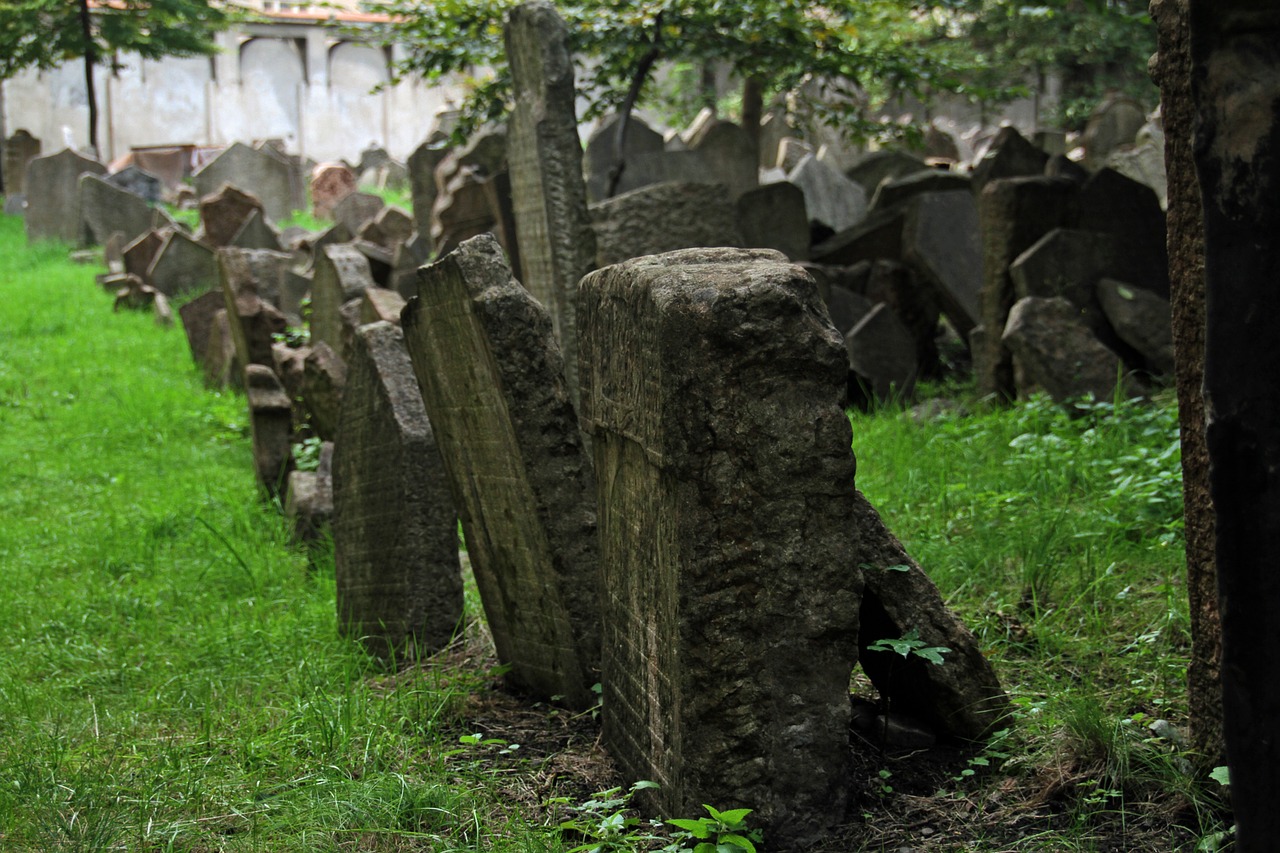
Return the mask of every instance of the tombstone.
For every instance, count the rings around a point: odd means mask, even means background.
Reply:
[[[394,207],[384,206],[371,221],[365,223],[357,232],[358,238],[375,243],[389,249],[394,249],[396,245],[407,241],[414,232],[413,220],[408,214]]]
[[[81,174],[105,175],[106,169],[100,162],[85,157],[70,149],[65,149],[55,154],[31,159],[24,179],[27,201],[24,217],[28,242],[57,240],[73,245],[77,244],[81,236],[80,195],[80,178]]]
[[[279,251],[282,246],[281,236],[274,226],[267,222],[261,210],[252,210],[227,245],[231,247],[247,249]]]
[[[198,293],[215,286],[219,280],[216,256],[211,249],[180,230],[169,230],[164,233],[163,240],[147,270],[146,279],[159,291],[169,296],[175,296],[182,293]]]
[[[1012,125],[1001,128],[979,161],[974,164],[972,171],[972,190],[979,195],[990,182],[999,179],[1043,174],[1049,158],[1047,154],[1027,140]]]
[[[214,312],[210,325],[206,351],[203,359],[205,383],[211,388],[220,389],[243,383],[243,373],[237,368],[235,346],[226,309],[223,307]],[[218,299],[225,301],[220,291],[210,291],[217,294]]]
[[[884,302],[876,304],[846,335],[844,341],[850,369],[864,382],[870,395],[881,402],[910,398],[920,371],[916,353],[916,340]]]
[[[1148,139],[1133,145],[1114,150],[1108,155],[1106,166],[1131,179],[1150,187],[1156,194],[1162,208],[1167,208],[1168,186],[1165,163],[1165,146],[1163,140]]]
[[[874,307],[872,302],[863,295],[838,284],[832,284],[825,299],[832,324],[843,337],[863,319]]]
[[[407,166],[394,160],[389,160],[381,165],[364,170],[360,175],[358,183],[380,191],[390,191],[399,192],[409,187],[409,175]]]
[[[593,268],[596,255],[596,238],[588,208],[583,173],[583,156],[574,108],[575,92],[572,57],[567,46],[569,30],[550,1],[534,0],[511,9],[504,34],[514,93],[514,105],[509,124],[508,163],[522,284],[549,311],[564,359],[565,379],[575,400],[578,388],[576,302],[579,279]]]
[[[430,216],[437,193],[435,177],[435,170],[450,151],[449,147],[436,143],[424,142],[411,154],[407,163],[408,167],[414,218],[417,231],[422,234],[430,234]]]
[[[364,239],[356,238],[349,244],[365,257],[369,264],[370,274],[375,285],[381,287],[387,287],[390,282],[394,253],[386,247]]]
[[[116,232],[123,232],[125,241],[132,241],[151,230],[156,221],[155,207],[148,205],[145,199],[119,187],[97,174],[82,174],[81,179],[81,198],[78,203],[81,214],[81,246],[100,246]]]
[[[1002,336],[1003,342],[1017,360],[1024,385],[1017,389],[1024,396],[1034,387],[1043,388],[1058,403],[1065,404],[1089,394],[1096,400],[1109,400],[1113,397],[1122,366],[1120,359],[1097,340],[1081,317],[1079,309],[1064,298],[1027,297],[1018,301],[1010,310]]]
[[[244,370],[244,385],[248,402],[255,470],[260,487],[272,498],[282,494],[293,464],[291,448],[292,424],[292,403],[270,365],[256,363],[247,365]]]
[[[152,229],[126,242],[121,254],[124,272],[135,275],[150,283],[149,270],[166,239],[167,232]],[[123,238],[123,232],[115,232],[109,242],[118,234]]]
[[[945,315],[962,338],[967,338],[970,330],[982,320],[983,261],[977,202],[968,190],[919,194],[910,202],[902,229],[900,257],[931,286]]]
[[[294,347],[283,341],[275,341],[271,346],[272,366],[290,399],[296,401],[301,397],[305,368],[305,360],[312,350],[309,346]]]
[[[344,303],[359,296],[364,289],[375,286],[371,273],[368,259],[356,248],[348,244],[325,245],[315,258],[312,288],[312,314],[310,322],[312,344],[323,341],[345,358],[342,347],[342,321],[339,311]]]
[[[142,198],[151,206],[159,205],[161,199],[163,186],[160,178],[142,169],[136,165],[131,164],[122,169],[107,176],[106,180],[112,184],[126,191]]]
[[[611,114],[600,121],[588,137],[584,157],[586,195],[589,202],[602,201],[609,197],[609,189],[617,162],[617,138],[619,115]],[[614,194],[646,185],[640,182],[642,170],[635,165],[642,159],[663,154],[664,147],[663,138],[637,115],[631,114],[628,118],[623,151],[624,159],[617,189]]]
[[[513,278],[495,238],[482,234],[420,271],[419,295],[404,309],[403,322],[415,371],[438,438],[488,622],[500,661],[511,666],[511,679],[545,700],[557,695],[573,707],[588,707],[595,701],[590,686],[600,681],[600,593],[593,485],[550,316]]]
[[[971,180],[968,175],[952,172],[931,169],[896,178],[888,178],[876,189],[869,205],[869,210],[873,211],[904,203],[917,196],[927,193],[947,192],[960,190],[971,191]]]
[[[1112,94],[1104,99],[1089,117],[1080,141],[1085,153],[1083,165],[1091,170],[1102,168],[1111,152],[1120,147],[1133,143],[1138,132],[1146,122],[1146,113],[1133,99]]]
[[[317,542],[323,539],[332,519],[333,512],[332,461],[334,446],[332,442],[324,442],[320,451],[320,466],[314,471],[290,471],[284,513],[290,524],[292,541],[305,544]]]
[[[937,588],[886,527],[875,509],[859,491],[855,493],[853,525],[856,545],[855,564],[863,568],[865,583],[860,611],[860,662],[863,669],[894,711],[922,721],[934,730],[965,741],[982,741],[1007,720],[1011,708],[989,661],[973,634],[946,606]],[[951,649],[941,667],[915,657],[906,661],[890,654],[865,653],[868,644],[882,638],[900,636],[915,628],[926,645]]]
[[[3,191],[6,196],[23,196],[26,191],[25,184],[27,164],[40,155],[42,145],[40,140],[32,135],[25,129],[19,129],[3,142]]]
[[[370,193],[357,191],[347,194],[337,201],[333,210],[333,217],[336,223],[343,226],[353,235],[357,234],[365,224],[373,220],[386,205],[381,197]]]
[[[707,184],[662,183],[637,189],[590,206],[590,211],[597,242],[596,267],[602,267],[632,258],[685,248],[704,247],[739,247],[743,241],[737,227],[735,208],[723,187]]]
[[[773,250],[689,250],[629,261],[587,275],[580,290],[583,424],[590,431],[599,487],[598,510],[605,587],[602,740],[624,777],[657,781],[659,789],[644,792],[645,807],[664,814],[696,814],[703,803],[750,804],[767,837],[798,848],[813,843],[844,818],[849,767],[850,673],[857,660],[857,618],[862,582],[853,560],[854,461],[845,411],[847,356],[808,275]]]
[[[1036,176],[993,180],[981,193],[978,204],[983,257],[982,325],[987,329],[986,343],[988,350],[980,357],[986,373],[975,375],[980,394],[998,394],[1011,399],[1015,393],[1012,364],[1002,338],[1006,317],[1015,300],[1015,292],[1009,268],[1019,255],[1050,231],[1070,221],[1077,186],[1068,179]]]
[[[749,190],[740,195],[735,204],[738,229],[742,237],[744,247],[775,249],[795,261],[808,260],[810,245],[810,226],[803,192],[793,184],[783,181],[762,186]]]
[[[465,239],[494,230],[496,218],[480,171],[474,167],[461,167],[450,170],[456,163],[449,163],[454,154],[441,163],[437,173],[442,179],[432,213],[431,235],[436,254],[440,256],[450,251]]]
[[[123,233],[116,231],[103,243],[103,260],[106,265],[108,274],[117,274],[125,272],[124,251],[125,242]]]
[[[392,258],[391,271],[388,287],[408,299],[417,294],[417,269],[431,259],[431,250],[429,241],[417,233],[409,240],[396,246]]]
[[[396,291],[380,287],[372,287],[364,290],[361,297],[360,316],[361,325],[377,322],[388,322],[394,325],[400,325],[400,315],[406,303],[406,299]]]
[[[780,140],[777,155],[773,165],[789,173],[793,171],[805,157],[815,153],[812,147],[807,143],[799,139],[790,137]]]
[[[310,418],[312,428],[320,438],[327,441],[336,438],[342,410],[342,401],[347,379],[347,366],[334,349],[324,342],[316,342],[305,358],[301,396]]]
[[[295,166],[285,157],[273,151],[256,149],[236,141],[193,175],[198,193],[202,198],[218,191],[225,183],[244,190],[251,190],[260,201],[266,217],[274,222],[289,218],[293,210],[301,208],[301,179]]]
[[[1172,334],[1171,308],[1168,301],[1150,292],[1110,278],[1101,278],[1096,285],[1097,296],[1106,318],[1117,336],[1141,355],[1146,369],[1157,375],[1172,376],[1175,368]]]
[[[285,270],[281,285],[281,290],[277,305],[288,321],[290,326],[301,328],[304,324],[302,317],[304,300],[309,302],[312,285],[312,280],[310,271],[304,272],[290,267]]]
[[[864,218],[867,212],[867,194],[861,186],[845,177],[836,170],[818,160],[816,156],[810,155],[803,158],[789,176],[789,180],[803,191],[806,207],[811,225],[825,226],[836,233],[854,226]]]
[[[924,156],[931,161],[943,160],[955,163],[960,161],[961,157],[959,145],[955,137],[931,122],[924,131],[923,146]]]
[[[1033,296],[1047,298],[1064,297],[1080,309],[1095,335],[1107,326],[1097,295],[1097,282],[1105,276],[1120,274],[1124,248],[1112,235],[1100,232],[1061,228],[1056,228],[1045,235],[1015,259],[1008,269],[1017,299]]]
[[[391,155],[382,146],[372,144],[361,152],[355,171],[358,175],[370,170],[375,170],[392,161]]]
[[[735,200],[748,190],[758,186],[758,149],[755,141],[747,131],[737,124],[726,120],[715,120],[706,123],[688,138],[689,149],[702,157],[708,168],[706,181],[723,185],[728,188],[731,199]]]
[[[238,363],[244,366],[258,364],[274,367],[273,347],[274,336],[285,331],[286,321],[282,314],[260,295],[257,288],[259,260],[253,257],[253,250],[231,249],[221,249],[217,254],[222,289],[230,328],[236,349]]]
[[[200,368],[202,375],[208,376],[207,360],[210,349],[209,344],[215,322],[215,315],[220,311],[225,312],[225,300],[220,290],[210,290],[184,303],[178,310],[194,363]]]
[[[1110,234],[1116,238],[1124,250],[1125,269],[1119,277],[1163,297],[1169,296],[1167,238],[1165,216],[1154,190],[1109,168],[1103,168],[1091,176],[1080,190],[1076,227]]]
[[[1092,174],[1076,161],[1072,160],[1065,154],[1057,154],[1050,157],[1045,166],[1044,174],[1049,177],[1062,177],[1067,178],[1082,186]]]
[[[222,184],[216,193],[204,195],[200,199],[199,208],[203,239],[214,248],[229,246],[252,214],[265,212],[263,202],[255,195],[230,184]]]
[[[318,219],[332,219],[335,204],[347,195],[357,190],[357,179],[353,171],[344,163],[333,161],[317,164],[312,170],[309,185],[313,216]]]
[[[810,252],[813,262],[834,266],[848,266],[864,260],[874,260],[880,258],[900,258],[902,254],[902,239],[905,220],[905,210],[891,207],[874,212],[854,226],[836,234],[814,245]]]
[[[907,332],[913,344],[917,376],[924,378],[937,377],[941,371],[937,342],[940,312],[938,299],[933,289],[911,267],[893,260],[879,259],[871,264],[863,294],[873,303],[884,303]]]
[[[339,629],[346,636],[359,639],[370,652],[385,661],[407,663],[445,648],[458,633],[463,612],[463,589],[458,551],[457,518],[432,424],[428,419],[400,329],[384,322],[362,326],[356,333],[333,463],[333,535]]]
[[[780,162],[780,149],[784,139],[795,138],[796,129],[790,125],[786,109],[782,107],[774,107],[766,112],[761,121],[758,135],[759,155],[759,166],[763,169],[771,168]]]
[[[900,151],[889,150],[871,152],[863,157],[853,166],[845,171],[846,177],[863,187],[867,197],[871,197],[885,178],[897,178],[928,169],[925,163],[919,158]]]

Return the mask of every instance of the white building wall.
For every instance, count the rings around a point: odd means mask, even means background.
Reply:
[[[350,41],[319,25],[305,23],[257,24],[218,35],[219,53],[212,57],[143,61],[135,55],[118,56],[114,74],[100,65],[95,74],[99,113],[99,141],[104,161],[113,161],[134,147],[183,144],[222,146],[272,137],[285,139],[289,150],[317,160],[354,159],[371,143],[380,145],[402,161],[427,137],[436,114],[447,106],[453,92],[417,81],[406,81],[373,95],[371,88],[390,79],[389,56],[383,49]],[[46,154],[62,149],[67,127],[76,146],[88,146],[88,110],[82,63],[75,61],[46,72],[27,71],[3,83],[3,126],[9,134],[23,127],[42,140]]]

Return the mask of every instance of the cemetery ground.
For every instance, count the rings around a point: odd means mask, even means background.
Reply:
[[[618,778],[597,744],[597,717],[530,703],[504,693],[473,587],[468,594],[466,628],[445,654],[388,671],[336,633],[332,555],[290,544],[281,511],[256,491],[244,398],[203,389],[180,330],[157,328],[149,313],[111,313],[111,299],[93,284],[94,267],[69,264],[64,245],[25,245],[20,220],[4,216],[0,228],[0,625],[0,850],[417,850],[556,851],[597,843],[602,850],[650,850],[669,844],[671,828],[613,819],[622,806],[594,793],[638,781]],[[1100,402],[1074,419],[1042,398],[997,410],[959,387],[936,390],[951,402],[851,415],[860,486],[979,638],[1012,696],[1016,713],[990,743],[969,748],[863,749],[846,829],[821,849],[833,851],[1183,851],[1220,849],[1223,790],[1180,749],[1189,638],[1184,588],[1177,422],[1171,393],[1150,402]]]

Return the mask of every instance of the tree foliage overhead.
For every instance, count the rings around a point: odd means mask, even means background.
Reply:
[[[106,56],[118,51],[136,53],[147,59],[214,53],[213,36],[236,19],[237,10],[233,5],[215,0],[115,0],[89,4],[92,15],[92,46],[86,41],[81,24],[81,4],[75,0],[6,0],[0,7],[0,79],[6,79],[27,68],[47,69],[87,55]]]

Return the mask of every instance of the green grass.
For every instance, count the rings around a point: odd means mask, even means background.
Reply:
[[[290,545],[279,510],[260,499],[253,480],[244,401],[201,388],[180,329],[160,330],[146,314],[111,313],[111,300],[92,284],[93,269],[65,263],[65,247],[26,248],[19,219],[0,219],[0,437],[0,625],[0,850],[132,850],[543,849],[549,835],[508,832],[501,809],[450,760],[457,736],[442,733],[480,676],[427,667],[415,678],[387,685],[356,645],[336,636],[331,560],[309,572],[307,555]]]
[[[458,850],[537,851],[569,848],[554,826],[566,810],[532,810],[510,792],[541,790],[543,777],[570,773],[508,749],[460,747],[458,733],[472,731],[475,698],[491,688],[482,655],[454,654],[389,676],[336,631],[331,558],[322,551],[311,570],[308,555],[290,544],[278,508],[262,501],[254,484],[244,401],[201,387],[180,329],[160,329],[146,314],[114,313],[88,268],[68,264],[63,246],[26,247],[19,219],[0,218],[0,780],[0,850]],[[1219,829],[1215,798],[1179,752],[1148,727],[1158,718],[1186,728],[1185,673],[1188,646],[1175,411],[1169,397],[1154,402],[1099,405],[1074,420],[1045,400],[918,421],[898,407],[852,416],[859,484],[979,637],[1015,701],[1016,719],[985,750],[930,781],[937,788],[908,794],[906,764],[884,757],[894,795],[864,794],[855,850],[1191,850],[1199,837]],[[922,809],[935,834],[927,841],[918,835]]]

